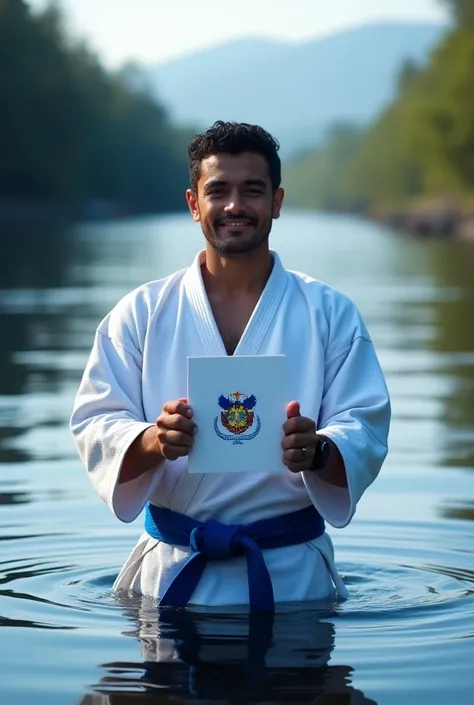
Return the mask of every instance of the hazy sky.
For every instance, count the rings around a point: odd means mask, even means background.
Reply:
[[[130,58],[148,63],[163,61],[209,45],[225,42],[232,38],[253,35],[263,35],[291,40],[327,34],[338,29],[366,22],[387,19],[405,19],[444,20],[447,16],[440,0],[235,0],[231,3],[220,0],[59,0],[69,19],[70,31],[87,39],[91,48],[99,53],[103,61],[111,68]],[[30,5],[40,7],[46,5],[46,0],[30,0]]]

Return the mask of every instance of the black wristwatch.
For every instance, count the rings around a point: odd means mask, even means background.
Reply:
[[[316,447],[314,455],[312,461],[310,469],[315,471],[324,469],[328,462],[331,450],[329,442],[320,438],[319,437]]]

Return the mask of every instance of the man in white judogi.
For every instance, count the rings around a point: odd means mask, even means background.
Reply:
[[[353,303],[338,291],[301,273],[287,271],[268,243],[273,219],[279,217],[284,196],[277,142],[261,128],[244,124],[218,123],[194,140],[189,149],[191,186],[186,195],[193,220],[200,224],[207,242],[190,267],[157,281],[147,283],[124,297],[100,323],[74,405],[71,427],[79,454],[98,493],[121,521],[132,522],[146,506],[163,514],[186,515],[202,525],[212,518],[226,525],[246,524],[308,509],[335,527],[344,527],[352,520],[359,499],[378,474],[386,454],[391,409],[386,386],[369,333]],[[291,397],[283,430],[282,457],[288,472],[227,474],[194,475],[187,473],[187,458],[197,430],[186,397],[186,373],[188,356],[255,355],[285,355],[292,371]],[[300,543],[262,550],[276,604],[348,595],[337,570],[330,538],[323,529]],[[117,577],[115,588],[162,598],[193,551],[189,543],[177,544],[145,532]],[[248,571],[244,555],[231,555],[225,560],[210,560],[190,598],[189,605],[214,606],[247,605],[249,601]]]

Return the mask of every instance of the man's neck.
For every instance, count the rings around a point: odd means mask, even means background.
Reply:
[[[273,267],[273,258],[268,248],[267,248],[234,258],[225,258],[207,246],[205,260],[202,266],[202,275],[207,294],[218,293],[224,296],[229,296],[243,294],[255,294],[260,295],[264,289]]]

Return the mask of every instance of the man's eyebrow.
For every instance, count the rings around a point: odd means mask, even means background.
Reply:
[[[220,188],[228,186],[228,182],[224,180],[214,179],[205,184],[204,188],[204,192],[207,193],[215,188]],[[268,188],[266,183],[263,179],[257,178],[244,180],[244,184],[247,186],[257,186],[263,189]]]
[[[267,188],[267,184],[266,183],[263,179],[256,178],[254,179],[250,179],[245,181],[245,184],[249,186],[258,186],[265,189]]]
[[[213,188],[222,187],[227,185],[227,182],[223,180],[213,180],[207,183],[206,183],[204,187],[204,191],[207,192],[213,189]]]

